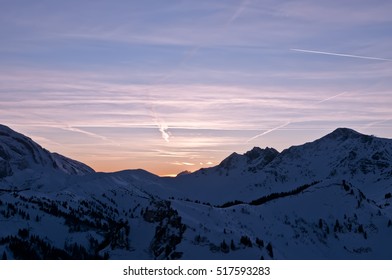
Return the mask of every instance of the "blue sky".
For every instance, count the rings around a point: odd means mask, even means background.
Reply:
[[[254,146],[282,149],[318,138],[338,127],[350,127],[363,133],[392,138],[392,35],[392,1],[345,1],[239,1],[133,1],[83,0],[55,1],[0,0],[0,122],[28,135],[48,149],[82,161],[101,171],[141,168],[163,175],[215,165],[233,151],[242,153]]]

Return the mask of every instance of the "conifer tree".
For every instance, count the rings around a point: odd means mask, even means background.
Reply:
[[[236,248],[233,240],[231,240],[230,247],[230,248],[232,251],[236,250]]]

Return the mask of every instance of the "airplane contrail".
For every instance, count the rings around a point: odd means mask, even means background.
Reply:
[[[265,135],[279,129],[284,127],[290,124],[290,122],[288,122],[282,125],[268,130],[253,137],[247,140],[246,143],[247,143],[257,138]]]
[[[386,119],[378,121],[373,122],[366,125],[361,128],[369,128],[375,126],[375,125],[390,121],[392,120],[392,118],[388,118],[390,119]]]
[[[61,127],[60,127],[61,129],[69,131],[76,132],[83,134],[106,141],[109,140],[106,137],[93,133],[87,131],[74,127],[67,125],[69,126]]]
[[[185,65],[188,61],[196,55],[202,47],[202,44],[198,44],[193,46],[189,52],[183,57],[174,69],[170,72],[166,73],[159,78],[154,84],[161,83],[170,79],[177,75],[176,70],[178,70],[181,66]],[[168,130],[169,128],[168,126],[162,118],[159,118],[155,110],[154,105],[152,105],[150,110],[155,124],[159,130],[164,141],[170,142],[170,138],[171,134]],[[243,12],[251,0],[242,0],[238,7],[225,25],[226,29],[229,24],[233,23]],[[147,91],[147,95],[151,98],[149,91]]]
[[[317,102],[316,104],[320,104],[335,98],[345,94],[348,92],[344,91],[346,92],[342,92],[336,95],[329,97]]]
[[[231,17],[227,23],[228,24],[229,24],[236,20],[242,13],[248,4],[249,4],[250,0],[243,0],[241,4],[239,6],[235,12]]]
[[[387,61],[388,61],[392,62],[392,59],[391,59],[376,57],[363,56],[347,54],[339,53],[327,52],[314,50],[298,49],[293,49],[295,48],[289,50],[293,51],[307,53],[319,54],[326,55],[336,56],[345,57],[355,58],[372,60]]]

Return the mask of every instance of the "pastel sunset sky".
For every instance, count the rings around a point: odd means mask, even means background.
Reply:
[[[109,0],[0,0],[0,123],[27,135],[48,149],[88,164],[99,172],[141,168],[160,175],[167,175],[214,165],[233,152],[243,153],[255,146],[283,149],[317,139],[338,127],[349,127],[366,134],[392,138],[392,0],[300,0],[296,1],[278,0]]]

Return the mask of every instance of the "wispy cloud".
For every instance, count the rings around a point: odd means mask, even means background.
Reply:
[[[151,109],[153,117],[153,120],[155,124],[160,132],[163,139],[168,143],[170,142],[170,132],[168,132],[169,127],[168,126],[164,120],[158,116],[155,110],[153,104],[151,108]]]
[[[184,167],[168,163],[175,161],[182,163],[216,163],[232,152],[244,152],[253,142],[281,149],[311,139],[307,132],[321,131],[326,132],[337,126],[361,127],[374,123],[368,128],[387,127],[391,122],[375,123],[391,118],[392,97],[390,93],[392,70],[389,57],[392,41],[389,33],[391,20],[391,1],[314,1],[310,0],[282,1],[267,0],[263,1],[240,0],[236,1],[157,1],[153,6],[145,1],[120,1],[115,6],[109,1],[101,1],[92,9],[86,1],[70,0],[55,4],[48,0],[38,8],[31,0],[20,6],[15,0],[2,4],[0,34],[2,38],[0,49],[0,122],[37,137],[51,149],[82,160],[81,156],[105,168],[145,168],[163,174],[174,174]],[[343,59],[313,59],[312,55],[326,58],[339,57]],[[391,135],[391,129],[384,129],[386,135]],[[366,63],[365,67],[359,67],[357,62]],[[328,53],[323,50],[342,50]],[[114,165],[114,159],[119,160],[120,164]],[[167,164],[171,169],[162,170]]]
[[[170,134],[167,130],[170,128],[162,121],[158,121],[157,124],[159,128],[159,131],[161,132],[162,138],[167,142],[171,142],[169,141],[170,135]]]
[[[371,60],[388,61],[392,62],[392,59],[376,57],[364,56],[349,54],[338,53],[321,51],[315,50],[297,49],[289,49],[292,51],[307,53],[317,54],[335,56],[345,57],[354,58]]]
[[[38,125],[58,125],[81,129],[83,127],[156,128],[165,142],[173,140],[171,134],[175,128],[198,129],[257,131],[262,123],[263,128],[275,127],[277,121],[283,123],[290,119],[295,122],[315,119],[326,119],[335,120],[336,116],[350,120],[360,116],[372,119],[384,119],[392,100],[388,90],[381,84],[370,87],[362,87],[358,92],[358,86],[351,87],[338,85],[334,86],[330,81],[321,88],[318,83],[313,86],[297,88],[285,85],[278,87],[258,86],[252,87],[240,86],[187,84],[160,84],[148,85],[118,84],[98,76],[85,80],[77,75],[43,72],[28,73],[13,71],[14,77],[23,76],[23,84],[17,79],[0,78],[2,84],[0,106],[2,123],[33,126]],[[334,108],[340,115],[331,115],[327,108],[319,109],[315,104],[338,98]],[[347,93],[342,92],[331,96],[331,92],[335,92],[342,89],[350,93],[351,99],[338,97]],[[361,112],[356,108],[364,108],[366,105],[366,110]],[[155,106],[155,115],[150,109]]]
[[[174,165],[185,166],[192,166],[196,165],[194,163],[186,162],[172,162],[174,163],[170,163]]]
[[[362,28],[364,25],[374,23],[387,23],[392,21],[389,12],[392,7],[391,3],[388,1],[377,1],[377,3],[366,1],[368,0],[356,0],[355,2],[347,1],[338,1],[332,0],[327,2],[323,1],[303,0],[299,0],[295,1],[277,1],[277,11],[286,16],[292,18],[296,18],[310,22],[314,25],[318,26],[322,23],[326,23],[330,26],[334,24],[339,24],[340,29],[344,29],[353,25]]]

